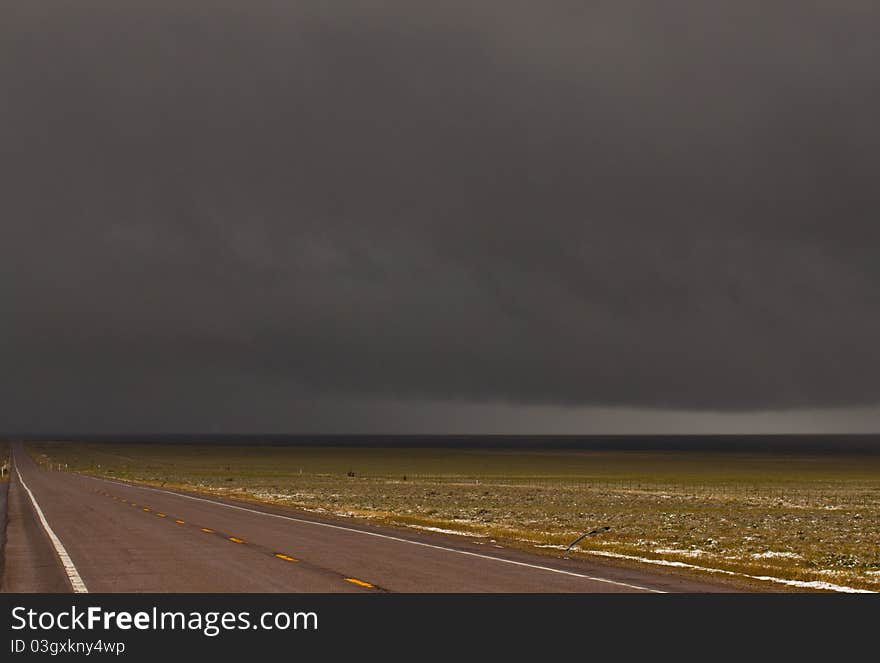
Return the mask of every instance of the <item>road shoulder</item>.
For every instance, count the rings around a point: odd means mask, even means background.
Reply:
[[[23,487],[13,471],[11,479],[7,482],[6,513],[7,519],[5,535],[4,558],[0,591],[16,593],[67,593],[72,590],[60,561],[28,498]]]

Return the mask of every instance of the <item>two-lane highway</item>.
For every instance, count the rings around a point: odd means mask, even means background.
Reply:
[[[27,454],[21,444],[13,444],[14,469],[9,498],[9,522],[3,590],[17,592],[87,591],[96,592],[599,592],[730,591],[724,584],[639,569],[625,569],[578,560],[553,559],[445,536],[420,535],[389,528],[324,520],[287,508],[238,503],[41,468]]]

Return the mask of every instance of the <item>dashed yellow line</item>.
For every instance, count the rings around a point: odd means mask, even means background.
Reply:
[[[126,498],[106,493],[101,493],[110,497],[115,500],[128,504],[134,507],[139,505],[135,502],[129,502]],[[160,518],[167,518],[167,514],[160,512],[156,512],[155,515]],[[143,511],[148,513],[152,511],[150,507],[142,507]],[[180,519],[175,519],[175,523],[180,524],[185,524],[185,521]],[[203,531],[213,533],[213,531],[204,527]],[[237,541],[236,542],[244,543],[244,541]]]
[[[345,578],[345,580],[356,585],[368,588],[372,588],[376,587],[372,584],[355,578]]]
[[[273,553],[274,557],[284,561],[294,563],[300,560],[284,553]],[[354,584],[367,588],[375,588],[373,584],[354,578],[345,578],[345,580]],[[116,500],[119,500],[134,507],[139,505],[135,502],[130,502],[125,498],[120,497],[108,494],[106,494]],[[239,537],[229,536],[228,541],[238,544],[246,544],[247,542]],[[205,527],[200,527],[201,531],[206,533],[213,534],[217,532],[213,529]],[[175,523],[181,525],[187,524],[185,520],[179,519],[174,519]],[[155,515],[161,518],[166,518],[167,514],[160,512],[156,512]],[[152,512],[150,507],[142,507],[144,512]]]

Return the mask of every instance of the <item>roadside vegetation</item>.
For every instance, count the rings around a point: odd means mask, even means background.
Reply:
[[[567,451],[241,446],[56,443],[29,444],[29,451],[41,463],[104,476],[291,506],[315,512],[462,535],[489,545],[517,546],[559,556],[576,537],[591,531],[568,555],[626,556],[752,575],[880,590],[880,455],[790,454],[678,451]]]
[[[8,481],[9,477],[10,461],[9,463],[10,454],[9,456],[10,448],[8,442],[0,439],[0,468],[5,468],[5,470],[0,469],[0,481]]]

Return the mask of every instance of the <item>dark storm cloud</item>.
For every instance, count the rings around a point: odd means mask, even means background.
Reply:
[[[4,3],[0,42],[0,130],[3,219],[0,233],[3,393],[12,421],[33,427],[53,417],[93,426],[95,403],[105,403],[108,421],[199,425],[219,409],[253,413],[257,430],[268,398],[277,419],[285,403],[314,396],[345,399],[373,398],[738,410],[869,404],[880,400],[880,300],[876,220],[880,201],[880,94],[875,2],[555,2],[551,3],[259,2]]]

